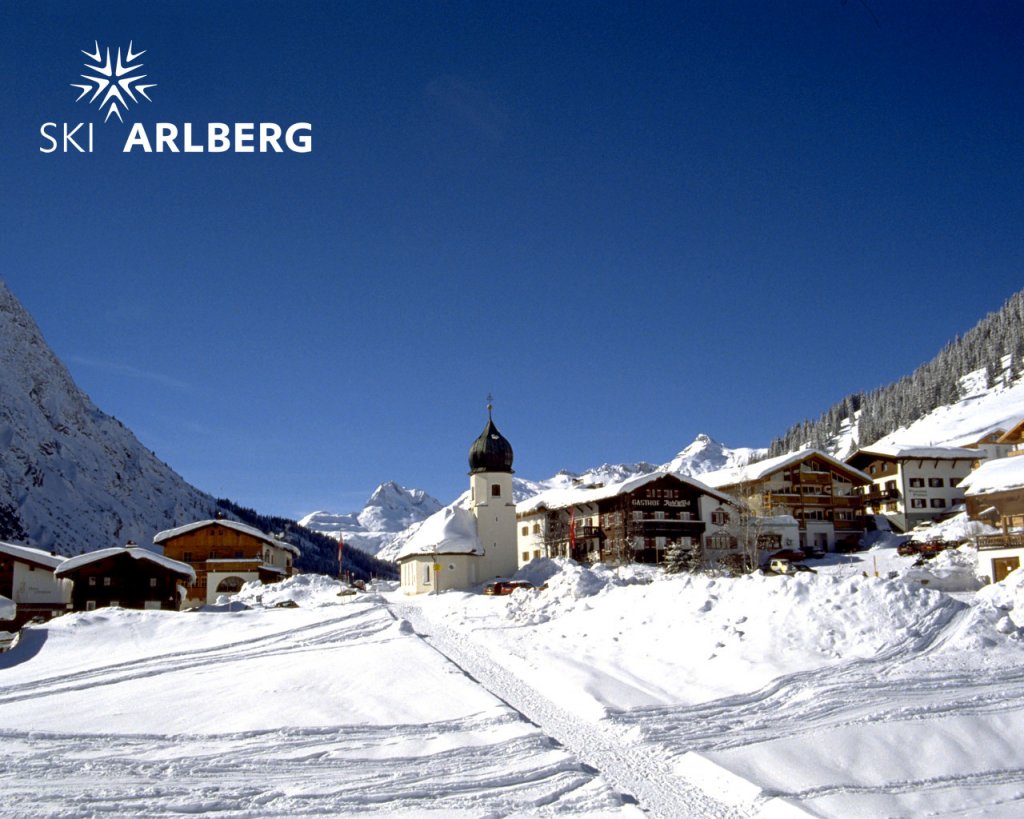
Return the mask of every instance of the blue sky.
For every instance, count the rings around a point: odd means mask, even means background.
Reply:
[[[1024,236],[1024,10],[1018,3],[734,2],[679,3],[279,2],[49,3],[5,2],[0,40],[4,116],[0,124],[1,277],[30,311],[83,390],[195,486],[271,513],[358,509],[375,485],[390,478],[449,500],[466,486],[466,452],[486,421],[485,396],[494,393],[496,423],[514,444],[518,474],[536,478],[606,462],[667,460],[701,431],[734,446],[760,445],[852,391],[870,389],[907,373],[1023,286]],[[124,154],[120,148],[133,123],[311,122],[314,150],[305,154]],[[109,122],[73,90],[93,43],[143,49],[151,97]],[[94,123],[95,152],[42,154],[39,127],[44,122]]]

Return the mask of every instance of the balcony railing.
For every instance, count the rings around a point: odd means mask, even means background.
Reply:
[[[1024,548],[1024,533],[1012,533],[1010,534],[986,535],[977,537],[977,549],[984,550],[1014,548]]]

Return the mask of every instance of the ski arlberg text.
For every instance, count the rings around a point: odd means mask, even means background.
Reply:
[[[207,123],[205,128],[186,122],[179,126],[173,123],[158,122],[152,127],[152,136],[143,122],[135,122],[123,146],[123,152],[129,153],[136,149],[146,153],[203,153],[282,153],[286,152],[307,153],[312,152],[312,125],[307,122],[294,123],[284,128],[276,123],[266,122]],[[58,123],[48,122],[41,126],[40,133],[50,146],[40,146],[41,153],[53,153],[60,148],[65,154],[70,150],[85,153],[93,152],[92,123],[88,124],[83,145],[74,140],[83,123],[70,130],[65,122],[63,132],[58,131]]]

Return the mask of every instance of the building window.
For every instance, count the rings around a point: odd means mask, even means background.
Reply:
[[[654,520],[665,520],[666,516],[666,512],[658,510],[654,512]]]
[[[97,585],[96,584],[96,577],[91,575],[88,579],[88,585],[93,586]]]
[[[929,501],[932,508],[946,508],[946,500],[942,498],[933,498]]]
[[[494,497],[500,497],[501,493],[501,488],[500,484],[493,484],[491,487],[491,495]]]
[[[926,508],[926,499],[911,499],[911,508]]]
[[[111,578],[108,576],[104,576],[103,579],[103,585],[108,588],[111,584]]]
[[[632,520],[637,521],[643,521],[643,515],[642,511],[632,511]]]
[[[922,488],[924,485],[924,478],[909,478],[909,486],[912,488]]]
[[[526,537],[529,533],[529,527],[527,526],[522,526],[521,529],[521,534]]]
[[[712,512],[711,520],[714,525],[722,526],[727,524],[729,521],[729,514],[722,508],[718,508]]]
[[[424,565],[424,585],[431,585],[431,565]]]
[[[88,600],[86,603],[86,611],[94,611],[96,608],[96,601],[92,600]]]
[[[538,549],[534,551],[534,558],[540,558],[541,556],[541,551]]]
[[[885,481],[885,490],[890,491],[896,491],[896,480]]]
[[[155,588],[157,585],[157,578],[154,577],[149,579],[149,584],[151,588]]]
[[[192,552],[187,551],[183,553],[183,561],[188,563],[192,562]]]
[[[540,534],[541,530],[541,527],[539,523],[535,523],[533,526],[533,534]]]
[[[530,558],[529,557],[529,551],[525,551],[521,553],[521,561],[524,563],[528,562]]]
[[[687,511],[680,511],[679,514],[679,519],[682,521],[692,521],[692,513]]]
[[[928,486],[932,488],[940,488],[944,486],[944,478],[928,478]]]

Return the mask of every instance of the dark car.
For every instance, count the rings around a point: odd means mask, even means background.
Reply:
[[[772,554],[769,559],[784,559],[793,561],[797,561],[805,559],[806,555],[804,551],[797,549],[783,549]]]
[[[484,586],[484,594],[496,596],[510,594],[516,589],[534,589],[533,584],[527,581],[505,580],[497,580]]]

